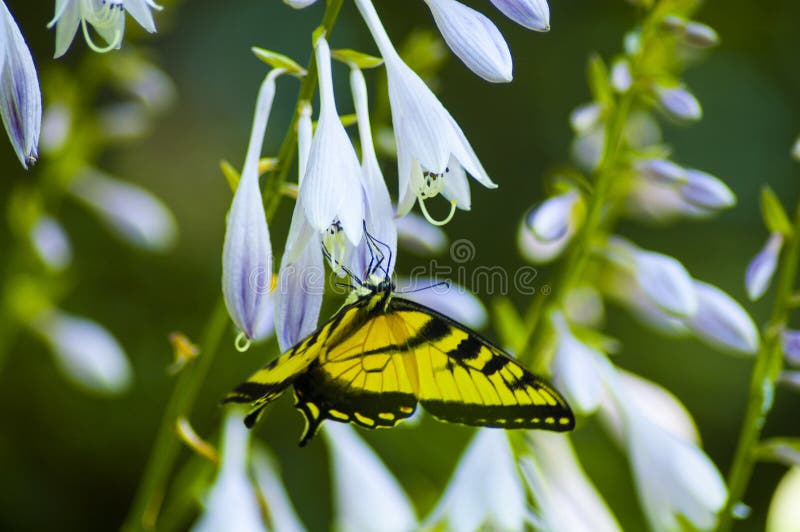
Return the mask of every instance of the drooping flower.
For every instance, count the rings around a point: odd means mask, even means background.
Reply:
[[[550,20],[549,6],[546,0],[491,0],[492,4],[505,15],[510,19],[526,28],[537,31],[549,31],[550,27]]]
[[[4,2],[0,0],[0,116],[15,152],[22,165],[26,169],[38,159],[38,145],[42,119],[42,107],[41,96],[36,69],[29,49],[13,17]]]
[[[501,530],[523,530],[527,517],[525,490],[516,465],[513,452],[505,432],[481,427],[463,453],[444,493],[426,521],[429,528],[442,521],[448,530],[455,532],[467,532],[486,528]]]
[[[663,110],[671,117],[677,120],[686,121],[696,121],[702,119],[702,109],[699,102],[692,93],[682,86],[672,87],[667,87],[656,85],[654,89]]]
[[[755,354],[760,344],[760,338],[758,330],[748,313],[743,309],[741,305],[720,289],[712,285],[695,280],[693,282],[698,301],[698,308],[696,313],[686,320],[686,324],[694,333],[697,337],[713,346],[721,348],[738,354],[751,355]]]
[[[797,503],[800,498],[800,466],[794,466],[788,470],[779,483],[772,497],[767,517],[766,532],[784,532],[796,529],[797,525],[800,521],[800,507]]]
[[[42,262],[55,271],[60,271],[66,268],[72,260],[72,249],[68,236],[59,222],[50,216],[44,215],[37,219],[31,228],[30,233],[31,244]]]
[[[205,510],[192,528],[193,532],[216,532],[222,530],[238,530],[252,532],[267,531],[262,517],[255,490],[247,472],[250,432],[243,423],[244,414],[241,410],[232,408],[226,417],[224,423],[220,465],[217,475],[204,503]]]
[[[70,184],[69,192],[85,205],[119,237],[126,242],[141,249],[157,252],[165,251],[173,245],[177,237],[177,226],[172,214],[162,201],[148,191],[134,184],[111,177],[96,169],[90,168],[79,173]]]
[[[483,14],[455,0],[425,0],[432,13],[437,26],[444,39],[452,50],[466,66],[479,76],[488,81],[498,83],[512,81],[512,58],[504,38],[495,25]]]
[[[686,183],[688,179],[686,169],[669,160],[661,158],[648,158],[637,161],[634,165],[635,171],[643,178],[652,180],[665,185],[680,185]]]
[[[713,175],[697,170],[689,169],[686,174],[687,178],[686,182],[679,187],[679,192],[686,201],[704,210],[715,212],[730,208],[734,206],[736,202],[736,197],[727,185]]]
[[[777,267],[778,259],[784,240],[783,235],[777,232],[771,234],[765,246],[752,260],[748,266],[745,277],[745,283],[748,295],[752,302],[762,297],[769,287],[772,279]]]
[[[49,310],[32,322],[33,329],[45,339],[51,349],[59,368],[70,381],[92,392],[107,394],[118,394],[128,389],[132,379],[132,371],[127,357],[117,341],[106,329],[92,321],[56,310]]]
[[[331,68],[330,48],[323,34],[314,45],[320,85],[320,113],[317,127],[312,140],[307,168],[299,192],[298,203],[302,206],[308,222],[319,234],[330,232],[344,250],[343,234],[354,246],[361,240],[364,215],[362,188],[361,166],[336,109]]]
[[[398,160],[399,198],[397,210],[398,216],[407,213],[418,198],[425,217],[435,223],[446,223],[452,216],[456,207],[469,208],[469,188],[466,177],[467,172],[487,188],[495,188],[496,184],[491,181],[457,123],[421,79],[402,60],[394,48],[370,0],[356,0],[357,6],[368,26],[385,62]],[[428,214],[423,201],[440,194],[451,200],[451,214],[443,221],[437,222]]]
[[[399,243],[402,247],[422,256],[429,256],[438,255],[444,252],[448,246],[448,238],[445,232],[440,228],[434,225],[430,224],[422,217],[410,212],[404,216],[395,220]]]
[[[295,510],[281,480],[278,465],[275,459],[262,447],[255,447],[252,451],[251,467],[256,486],[262,498],[266,502],[271,529],[277,532],[305,532],[305,528]]]
[[[357,530],[367,532],[404,532],[419,529],[413,506],[397,480],[371,448],[360,438],[352,427],[346,424],[330,423],[324,427],[323,431],[330,453],[335,499],[336,530]]]
[[[283,71],[275,68],[266,76],[259,91],[250,140],[242,173],[227,218],[227,224],[222,257],[222,286],[225,302],[232,320],[247,338],[252,339],[256,337],[256,327],[265,312],[270,312],[271,301],[268,296],[272,277],[272,253],[269,231],[258,181],[258,164],[275,92],[275,80]]]
[[[520,228],[519,241],[521,250],[524,256],[535,263],[545,263],[557,257],[577,232],[582,222],[585,210],[585,202],[580,193],[574,189],[570,189],[544,201],[528,211]]]
[[[56,27],[56,37],[55,58],[60,57],[65,54],[72,42],[80,24],[87,43],[93,51],[103,53],[120,47],[124,36],[126,10],[148,32],[153,33],[157,30],[150,9],[159,10],[163,9],[152,0],[56,0],[55,15],[49,23],[48,28]],[[90,33],[89,26],[90,24],[106,42],[105,47],[96,44]]]

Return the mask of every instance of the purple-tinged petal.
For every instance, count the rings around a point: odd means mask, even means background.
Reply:
[[[550,17],[549,6],[546,0],[491,0],[495,7],[510,19],[526,28],[536,31],[549,31],[550,27]]]
[[[748,266],[745,278],[745,283],[748,295],[751,301],[755,301],[762,297],[769,287],[774,274],[776,270],[779,256],[784,240],[783,235],[779,233],[772,233],[765,246],[752,260]]]
[[[782,335],[782,344],[784,356],[789,363],[794,366],[800,366],[800,331],[796,330],[785,330]]]
[[[760,342],[759,332],[752,319],[740,305],[728,295],[715,286],[695,280],[694,285],[697,294],[699,306],[697,312],[686,323],[696,336],[713,346],[719,347],[736,354],[753,355],[757,352]]]

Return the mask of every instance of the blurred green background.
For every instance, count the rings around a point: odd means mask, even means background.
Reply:
[[[110,530],[122,524],[174,380],[164,372],[172,357],[166,335],[178,329],[197,341],[220,292],[220,262],[225,213],[232,196],[217,166],[223,157],[240,166],[244,156],[256,93],[266,68],[248,50],[253,44],[280,51],[304,63],[310,52],[310,33],[321,18],[321,5],[295,12],[277,0],[192,0],[156,15],[160,33],[142,42],[178,84],[179,102],[158,124],[150,137],[105,154],[99,167],[155,191],[175,212],[182,232],[178,247],[168,255],[152,256],[131,249],[110,236],[81,208],[66,202],[59,214],[73,241],[76,260],[68,275],[75,288],[62,307],[101,322],[121,340],[135,368],[135,384],[127,395],[113,400],[90,397],[64,383],[45,348],[32,337],[20,334],[0,372],[0,529]],[[706,2],[696,18],[718,29],[723,44],[685,78],[704,106],[705,117],[697,126],[664,130],[678,162],[714,173],[724,179],[740,198],[738,206],[713,221],[658,228],[627,224],[620,229],[640,245],[678,256],[695,277],[719,285],[744,304],[743,274],[748,261],[767,237],[758,213],[758,191],[768,182],[790,208],[800,192],[800,166],[789,159],[789,148],[800,130],[799,3],[792,1],[719,0]],[[442,73],[442,100],[462,126],[499,189],[490,192],[473,186],[473,212],[459,215],[446,228],[452,239],[469,238],[477,245],[477,263],[515,267],[522,264],[515,247],[515,229],[524,210],[544,196],[542,175],[567,160],[570,145],[569,112],[589,98],[584,75],[587,53],[597,50],[607,58],[621,49],[621,37],[637,20],[636,8],[620,0],[556,0],[551,3],[551,33],[530,33],[505,19],[486,1],[468,2],[490,16],[504,32],[515,59],[515,82],[501,86],[485,83],[452,58]],[[673,390],[695,417],[708,452],[724,474],[731,459],[747,392],[751,361],[722,355],[692,340],[667,340],[643,330],[625,313],[611,306],[607,331],[625,342],[616,362]],[[425,419],[420,427],[363,434],[387,461],[424,514],[434,503],[471,431]],[[302,518],[311,530],[325,529],[331,516],[326,452],[319,439],[303,450],[295,445],[303,422],[285,398],[269,410],[256,432],[279,456],[286,485]],[[625,459],[593,421],[574,435],[583,462],[625,529],[644,528]],[[275,354],[274,343],[241,354],[233,348],[234,332],[230,329],[191,419],[199,433],[213,440],[222,414],[217,401],[254,368]],[[53,3],[8,0],[42,70],[51,66],[54,34],[46,29]],[[376,0],[378,10],[396,43],[412,29],[434,27],[423,2]],[[783,468],[760,464],[746,498],[755,514],[741,529],[762,530],[767,503]],[[347,2],[331,40],[333,46],[375,51],[351,2]],[[281,79],[265,153],[275,153],[290,116],[298,82]],[[797,434],[798,396],[781,390],[766,434]],[[24,174],[5,140],[0,145],[0,198],[5,199],[16,182],[37,179],[37,170]],[[285,201],[272,228],[274,246],[280,251],[291,211]],[[342,112],[348,112],[346,69],[335,68]],[[757,304],[745,304],[759,324],[766,320],[770,297]],[[5,259],[12,239],[4,222],[0,226],[0,263]],[[64,62],[72,64],[88,49],[78,37]],[[398,267],[403,272],[424,260],[405,253]]]

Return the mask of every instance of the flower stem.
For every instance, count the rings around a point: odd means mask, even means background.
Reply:
[[[213,361],[228,322],[228,317],[224,302],[221,297],[216,304],[206,327],[205,338],[201,345],[201,355],[197,362],[182,372],[169,401],[144,473],[128,515],[122,527],[125,532],[155,529],[160,507],[181,444],[173,431],[178,416],[188,416]],[[279,152],[277,169],[268,176],[264,188],[265,211],[268,221],[272,220],[281,200],[280,190],[287,177],[296,153],[297,137],[297,125],[303,103],[312,99],[316,88],[317,77],[313,53],[307,68],[307,74],[301,83],[294,117]],[[332,29],[342,6],[343,0],[328,0],[321,27],[328,35]]]
[[[800,263],[800,203],[798,203],[795,216],[794,231],[787,243],[786,251],[782,259],[774,303],[770,320],[762,331],[763,339],[753,370],[750,387],[750,395],[734,458],[728,475],[728,502],[720,517],[718,531],[726,531],[732,528],[735,506],[741,502],[746,490],[756,462],[755,452],[768,414],[773,404],[775,385],[783,365],[783,356],[781,334],[787,324]]]

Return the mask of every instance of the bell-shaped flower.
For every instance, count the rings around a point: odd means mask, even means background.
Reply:
[[[269,231],[258,181],[258,163],[275,92],[275,79],[283,72],[278,69],[271,71],[264,80],[259,91],[251,135],[243,170],[228,214],[222,260],[222,286],[225,302],[232,319],[241,332],[249,339],[255,338],[257,325],[265,312],[270,312],[271,301],[269,297],[272,275],[272,253]]]
[[[355,530],[367,532],[403,532],[419,529],[413,506],[398,481],[376,454],[357,434],[351,426],[338,423],[328,423],[323,430],[330,453],[336,522],[335,530]]]
[[[591,328],[598,328],[605,321],[605,309],[602,296],[596,288],[587,284],[582,284],[568,291],[564,301],[564,314],[570,323],[581,326]]]
[[[748,313],[733,299],[727,294],[715,286],[695,280],[694,285],[699,305],[696,313],[686,320],[686,324],[694,333],[697,337],[711,345],[737,354],[754,355],[758,349],[760,342],[760,338],[758,330]]]
[[[474,329],[482,329],[488,324],[488,314],[485,307],[479,298],[462,286],[449,282],[442,282],[436,279],[424,277],[414,277],[410,278],[398,278],[395,293],[405,298],[429,307],[449,317]]]
[[[797,503],[800,498],[800,467],[794,466],[788,470],[779,483],[773,495],[771,500],[767,517],[766,532],[785,532],[795,530],[800,522],[800,507]]]
[[[619,268],[629,270],[634,276],[643,293],[654,304],[666,313],[681,317],[692,316],[697,312],[698,304],[691,277],[681,263],[673,257],[658,253],[641,249],[621,237],[612,237],[607,244],[605,255],[610,262]]]
[[[527,509],[525,489],[517,467],[515,457],[506,433],[501,430],[482,428],[477,431],[461,457],[443,495],[426,520],[427,528],[433,527],[440,522],[444,523],[447,530],[454,532],[467,532],[486,528],[492,530],[524,530],[527,517]]]
[[[697,170],[689,169],[687,172],[687,181],[678,188],[679,192],[686,201],[704,210],[715,212],[730,208],[734,206],[736,202],[736,198],[733,192],[720,180],[710,174]]]
[[[394,211],[389,193],[382,174],[373,143],[368,111],[368,99],[365,79],[360,69],[352,65],[350,78],[357,118],[362,154],[362,183],[364,203],[364,224],[372,239],[364,238],[360,241],[353,254],[354,260],[350,263],[351,270],[360,275],[368,275],[367,269],[376,254],[383,257],[381,265],[384,270],[383,275],[392,276],[397,256],[397,230],[394,218]],[[376,244],[379,249],[372,249]]]
[[[433,15],[436,24],[445,41],[457,57],[477,75],[488,81],[497,83],[510,82],[513,78],[512,58],[505,40],[495,25],[483,14],[455,0],[425,0]]]
[[[771,234],[765,246],[752,260],[748,266],[745,277],[745,283],[748,295],[751,301],[754,301],[761,298],[770,286],[774,274],[776,270],[781,249],[783,245],[784,239],[782,234],[776,232]]]
[[[702,219],[711,217],[720,211],[706,209],[686,200],[678,187],[673,184],[667,184],[649,179],[634,179],[628,191],[624,205],[626,213],[632,218],[648,222],[665,223],[680,219]]]
[[[496,184],[491,181],[459,126],[429,88],[402,60],[394,48],[370,0],[356,0],[356,4],[368,26],[385,62],[388,80],[388,86],[397,151],[399,188],[398,215],[408,213],[418,197],[424,215],[433,223],[446,223],[454,213],[455,207],[468,208],[467,172],[487,188],[495,188]],[[424,200],[440,194],[451,200],[451,213],[444,221],[436,221],[430,216],[424,205]]]
[[[633,77],[630,69],[630,65],[627,59],[618,59],[613,64],[611,70],[611,85],[618,93],[624,93],[628,91],[633,83]]]
[[[65,54],[71,44],[80,24],[87,43],[92,50],[103,53],[120,47],[124,36],[126,10],[147,32],[154,33],[156,29],[151,9],[159,10],[163,9],[152,0],[56,0],[55,15],[49,23],[48,28],[56,27],[56,38],[55,57],[57,58]],[[105,47],[95,43],[88,28],[90,24],[106,42]]]
[[[685,88],[680,86],[674,87],[667,87],[656,85],[655,92],[663,110],[671,117],[677,120],[684,121],[696,121],[702,119],[702,109],[699,102],[692,93]]]
[[[303,208],[298,202],[295,206],[278,276],[278,285],[275,300],[275,324],[276,334],[281,351],[285,351],[316,329],[325,288],[325,274],[320,237],[307,221]],[[312,137],[311,107],[307,104],[301,108],[298,124],[298,179],[301,186],[308,162]]]
[[[442,254],[448,247],[448,238],[446,233],[440,228],[427,222],[424,218],[413,213],[409,213],[395,220],[398,237],[399,245],[421,256],[433,256]]]
[[[688,179],[687,171],[682,167],[669,160],[660,158],[648,158],[637,161],[634,165],[634,168],[639,176],[667,185],[680,185],[686,183]]]
[[[305,532],[305,527],[296,512],[287,493],[280,476],[278,464],[263,447],[255,447],[252,452],[251,467],[256,486],[262,499],[266,502],[271,529],[277,532]]]
[[[92,321],[56,310],[46,312],[33,321],[32,327],[48,344],[55,358],[58,367],[69,380],[88,391],[103,394],[118,394],[128,389],[132,379],[132,370],[127,357],[116,339],[103,327]]]
[[[688,521],[695,529],[708,530],[715,526],[718,514],[726,502],[727,492],[721,475],[709,457],[693,442],[655,422],[647,414],[660,412],[642,409],[637,402],[631,400],[628,386],[612,371],[608,375],[607,387],[612,397],[603,407],[618,409],[623,420],[624,437],[639,498],[652,530],[682,530],[682,520]]]
[[[329,45],[323,35],[318,38],[315,47],[316,60],[320,85],[320,115],[311,145],[308,164],[299,192],[298,203],[302,205],[306,217],[311,226],[320,234],[332,230],[338,233],[340,228],[351,244],[356,245],[361,240],[364,215],[363,207],[361,167],[354,149],[338,115],[335,102]]]
[[[30,230],[30,238],[33,248],[41,261],[54,271],[60,271],[66,268],[70,263],[72,259],[72,250],[69,238],[60,223],[50,216],[44,215],[36,220]]]
[[[545,263],[557,258],[566,247],[577,232],[582,222],[585,211],[584,199],[576,190],[572,189],[552,197],[529,210],[520,227],[518,235],[518,242],[520,250],[524,257],[534,263]]]
[[[42,105],[40,89],[36,70],[30,51],[13,17],[4,2],[0,0],[0,88],[0,116],[15,152],[22,165],[26,169],[38,159],[38,145],[42,120]]]
[[[120,238],[131,245],[148,251],[159,252],[165,251],[173,245],[177,236],[177,226],[171,211],[155,195],[136,185],[109,176],[95,169],[86,169],[78,174],[70,185],[70,193],[86,206]]]
[[[782,346],[784,355],[788,363],[794,366],[800,366],[800,331],[796,330],[784,330],[782,334]]]
[[[506,16],[510,19],[526,28],[537,31],[549,31],[550,27],[550,17],[549,6],[546,0],[491,0],[492,4]]]
[[[247,471],[250,432],[243,423],[243,413],[240,409],[231,408],[224,421],[220,466],[213,484],[204,502],[204,511],[192,528],[193,532],[216,532],[222,530],[236,530],[252,532],[266,531],[268,527],[264,523],[256,493]]]
[[[579,340],[572,332],[563,314],[559,310],[551,315],[551,320],[556,333],[556,349],[553,361],[553,379],[556,386],[565,396],[572,407],[577,411],[585,414],[589,414],[597,409],[603,396],[603,378],[602,374],[608,362],[603,353],[599,350]]]
[[[569,438],[564,435],[533,430],[528,436],[531,453],[520,460],[520,466],[536,506],[533,523],[537,530],[567,530],[571,532],[613,532],[621,530],[620,526],[609,508],[581,466]]]

